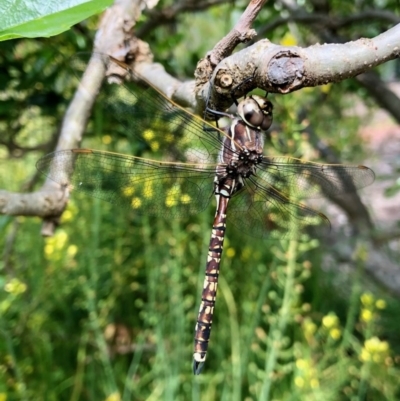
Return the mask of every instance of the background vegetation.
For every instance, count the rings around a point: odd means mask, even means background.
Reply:
[[[40,236],[41,220],[37,218],[0,216],[0,245],[3,250],[0,266],[0,400],[148,400],[400,400],[400,370],[399,301],[362,274],[368,250],[360,240],[352,254],[350,271],[332,268],[339,264],[330,258],[330,250],[319,239],[308,239],[300,232],[297,240],[268,242],[245,237],[231,226],[228,230],[221,270],[219,293],[208,358],[203,373],[195,378],[191,368],[193,333],[202,283],[214,205],[202,214],[175,221],[156,219],[117,209],[112,205],[74,193],[55,236],[47,239]],[[0,187],[11,191],[30,190],[41,184],[33,166],[40,156],[53,150],[59,125],[76,83],[66,60],[77,51],[90,50],[97,20],[92,18],[51,39],[20,39],[3,43],[0,58]],[[315,155],[303,132],[304,125],[296,118],[305,106],[316,133],[339,155],[341,161],[358,164],[366,156],[357,133],[358,119],[345,110],[357,98],[373,107],[363,88],[352,80],[337,85],[305,90],[285,96],[271,96],[279,128],[274,137],[281,150],[295,156]],[[245,6],[241,2],[212,8],[198,14],[183,14],[172,25],[160,26],[145,37],[157,59],[177,77],[190,78],[196,63],[231,27]],[[96,111],[82,146],[134,154],[138,150],[127,133],[117,127],[112,119]],[[268,38],[277,43],[307,45],[316,41],[312,31],[300,25],[285,24],[268,33]],[[374,36],[388,26],[380,22],[351,25],[344,33],[350,38]],[[349,2],[330,2],[332,15],[348,16],[357,12]],[[259,30],[283,11],[271,3],[257,21]],[[392,63],[379,71],[383,78],[394,78],[399,64]],[[386,2],[386,8],[396,11],[397,3]],[[378,6],[373,1],[361,3],[364,8]]]

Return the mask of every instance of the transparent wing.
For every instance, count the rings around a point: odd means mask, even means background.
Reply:
[[[327,164],[316,163],[289,157],[264,157],[257,171],[257,176],[259,180],[259,185],[267,191],[272,186],[286,197],[293,197],[299,199],[321,196],[323,194],[327,196],[335,196],[341,194],[354,192],[359,189],[369,185],[374,181],[375,176],[372,170],[364,166],[358,166]]]
[[[323,194],[329,196],[336,196],[340,194],[353,192],[360,188],[371,184],[374,180],[374,172],[365,166],[332,165],[315,163],[289,157],[264,157],[262,162],[258,166],[257,173],[245,182],[245,188],[239,193],[233,197],[229,205],[228,219],[240,229],[256,237],[280,238],[289,237],[306,227],[311,231],[315,231],[316,227],[330,228],[329,219],[323,214],[307,206],[300,203],[301,199],[320,196]]]
[[[216,165],[203,165],[184,163],[167,163],[114,153],[84,149],[71,149],[52,153],[40,158],[36,165],[40,172],[61,185],[70,185],[72,189],[76,189],[85,192],[91,196],[113,203],[119,206],[132,209],[141,214],[148,214],[172,217],[200,212],[207,206],[213,193],[213,181]]]
[[[150,145],[150,147],[164,150],[164,154],[168,153],[173,155],[174,159],[198,163],[215,163],[220,150],[224,143],[225,133],[187,110],[176,104],[155,89],[151,84],[137,74],[127,65],[107,55],[99,53],[88,54],[79,52],[71,61],[73,70],[78,76],[85,71],[88,62],[91,57],[97,62],[102,63],[109,77],[122,70],[123,74],[127,76],[123,85],[104,83],[99,101],[104,107],[104,113],[114,117],[124,126],[128,134]]]
[[[286,196],[275,188],[252,177],[246,181],[244,188],[232,197],[228,206],[228,211],[227,215],[228,221],[238,229],[254,237],[273,239],[291,238],[306,227],[313,232],[317,226],[321,229],[330,230],[330,224],[329,219],[323,214],[298,202],[295,198],[291,198]]]

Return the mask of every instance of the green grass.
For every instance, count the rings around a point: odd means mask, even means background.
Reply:
[[[320,271],[322,250],[317,241],[297,241],[265,242],[242,236],[240,232],[229,226],[221,270],[221,276],[212,335],[206,364],[201,376],[193,376],[191,367],[194,326],[200,299],[213,208],[202,214],[175,221],[142,217],[114,209],[111,205],[74,194],[74,200],[54,238],[41,239],[39,219],[20,218],[14,242],[1,271],[0,326],[0,399],[13,400],[230,400],[395,400],[399,398],[399,371],[395,353],[399,338],[390,329],[390,321],[383,319],[385,303],[397,312],[400,304],[388,298],[382,301],[362,288],[363,251],[357,255],[358,268],[349,282],[350,294],[343,295],[329,284],[328,276]],[[14,220],[1,217],[6,227],[0,243],[4,246],[14,227]]]

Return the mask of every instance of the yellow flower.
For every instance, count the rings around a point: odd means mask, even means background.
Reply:
[[[121,399],[120,393],[119,392],[115,392],[111,394],[104,400],[107,401],[120,401]]]
[[[134,191],[134,187],[130,185],[128,186],[126,186],[122,188],[122,192],[124,196],[129,197],[133,195]]]
[[[27,285],[16,278],[12,278],[4,287],[5,291],[14,295],[18,295],[24,293],[27,289]]]
[[[7,399],[7,394],[3,392],[1,393],[0,394],[0,401],[6,401]]]
[[[289,32],[287,32],[282,39],[280,43],[283,46],[296,46],[298,42],[297,41],[296,37]]]
[[[327,83],[329,84],[322,85],[320,88],[322,92],[322,93],[327,94],[329,93],[332,86],[332,84],[331,83]]]
[[[374,302],[374,298],[372,294],[370,293],[363,293],[360,298],[361,302],[365,307],[372,306]]]
[[[377,340],[374,348],[378,351],[376,352],[385,353],[389,351],[389,345],[387,341],[381,341],[376,337],[372,338]]]
[[[302,359],[304,358],[300,358],[295,361],[296,369],[296,376],[294,380],[295,385],[301,388],[305,387],[315,389],[319,387],[319,381],[317,377],[317,371],[314,366],[312,360]]]
[[[148,141],[151,141],[154,137],[155,136],[154,131],[153,131],[149,129],[148,129],[143,132],[143,138]]]
[[[54,245],[50,243],[48,244],[46,244],[44,248],[44,251],[47,256],[51,256],[49,255],[53,254],[54,250]]]
[[[371,310],[367,309],[362,309],[361,314],[361,320],[365,322],[368,322],[372,320],[373,316],[373,314]]]
[[[78,250],[78,247],[76,245],[72,244],[68,246],[67,251],[67,255],[71,257],[74,257],[76,254]]]
[[[68,204],[68,205],[67,209],[63,212],[62,217],[62,223],[68,222],[72,220],[75,216],[76,215],[78,210],[76,206],[71,199]]]
[[[300,358],[296,360],[296,367],[300,370],[304,370],[308,368],[309,364],[306,360]]]
[[[44,252],[47,258],[50,259],[50,257],[56,260],[61,258],[64,253],[64,249],[67,244],[68,240],[68,234],[63,230],[57,230],[56,234],[52,237],[48,238],[47,237],[45,241]]]
[[[235,255],[235,249],[231,247],[227,249],[226,252],[226,256],[229,258],[233,258]]]
[[[317,330],[317,325],[310,320],[312,319],[308,319],[308,318],[304,320],[303,324],[303,328],[304,334],[307,339],[309,339],[309,337],[312,337]]]
[[[131,204],[132,208],[137,209],[141,207],[142,202],[140,198],[136,197],[132,199]]]
[[[303,388],[305,383],[304,379],[301,377],[297,376],[294,381],[296,386],[300,388]]]
[[[155,152],[156,151],[158,150],[160,145],[159,146],[159,142],[155,141],[152,141],[150,144],[150,146],[151,150]]]
[[[367,362],[371,360],[371,355],[369,351],[364,348],[363,348],[361,352],[360,357],[361,361]]]
[[[341,337],[341,330],[337,328],[332,328],[334,329],[331,329],[329,333],[332,339],[337,340]]]
[[[174,197],[170,196],[168,197],[167,197],[165,201],[165,205],[168,207],[172,207],[177,205],[177,201]]]
[[[390,349],[388,342],[382,341],[377,337],[372,337],[364,342],[364,346],[363,347],[360,355],[360,359],[365,362],[369,361],[373,361],[377,363],[384,361],[389,355]]]
[[[73,214],[70,209],[69,211],[68,209],[64,211],[62,215],[62,221],[63,223],[71,221],[73,217]]]
[[[112,141],[112,137],[109,135],[104,135],[102,138],[102,140],[103,144],[107,145],[111,143]]]
[[[322,322],[323,326],[328,329],[338,326],[339,322],[338,318],[335,314],[331,313],[323,317]]]
[[[184,204],[188,204],[191,202],[191,198],[190,195],[186,194],[183,194],[181,197],[181,203]]]
[[[167,191],[167,195],[165,201],[165,205],[168,207],[172,207],[177,205],[177,198],[179,197],[180,193],[180,189],[179,185],[174,185]]]
[[[55,235],[55,246],[59,249],[63,249],[68,239],[68,234],[64,231],[59,231],[58,234]]]
[[[68,234],[63,230],[58,230],[54,236],[50,238],[48,238],[47,243],[53,245],[55,249],[59,250],[63,249],[67,242],[68,238]]]
[[[148,199],[151,199],[153,196],[154,194],[153,185],[150,180],[149,182],[147,182],[143,190],[143,196]]]
[[[377,309],[381,309],[381,310],[386,308],[386,301],[382,299],[378,299],[375,304],[375,305]]]

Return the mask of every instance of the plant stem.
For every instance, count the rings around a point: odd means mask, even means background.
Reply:
[[[270,339],[268,343],[265,365],[265,377],[260,394],[258,399],[262,401],[268,400],[270,395],[272,380],[272,374],[276,364],[280,343],[288,323],[290,314],[290,308],[292,304],[294,296],[294,284],[297,255],[297,240],[290,240],[287,253],[286,276],[282,304],[278,316],[278,320],[275,325],[271,326],[270,333],[271,331]]]

